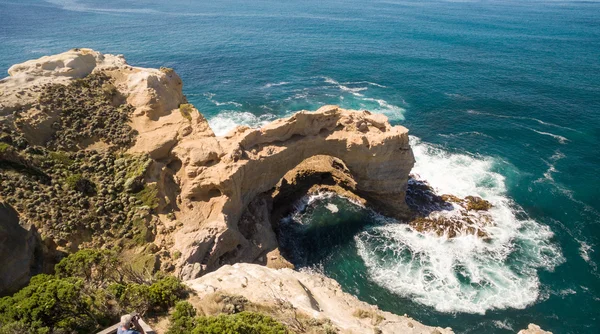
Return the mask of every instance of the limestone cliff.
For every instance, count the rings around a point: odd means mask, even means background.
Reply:
[[[74,49],[65,53],[33,60],[11,67],[9,77],[0,81],[0,199],[15,207],[19,222],[12,221],[5,238],[24,241],[23,260],[17,265],[2,251],[0,259],[14,275],[6,278],[5,286],[19,286],[31,274],[32,252],[31,234],[21,231],[26,226],[36,226],[42,236],[60,251],[69,252],[88,247],[114,248],[127,256],[134,254],[142,257],[150,270],[160,268],[188,281],[206,275],[189,283],[201,293],[212,289],[222,276],[233,282],[244,277],[255,289],[249,299],[258,298],[275,281],[288,302],[312,316],[330,318],[339,327],[350,333],[375,327],[385,332],[430,332],[435,330],[408,319],[379,311],[342,292],[335,281],[316,275],[253,265],[226,266],[216,272],[207,274],[225,265],[241,262],[254,262],[276,267],[291,267],[279,254],[276,234],[277,222],[297,197],[322,189],[338,192],[390,216],[405,218],[412,214],[405,200],[410,171],[414,162],[406,127],[389,125],[385,116],[363,111],[344,110],[336,106],[325,106],[314,112],[302,111],[258,129],[239,127],[222,137],[215,136],[206,119],[184,98],[181,80],[171,68],[148,69],[129,66],[122,56],[105,55],[89,49]],[[376,315],[377,327],[364,318],[360,314]],[[232,285],[220,287],[244,295],[251,289],[235,290]],[[353,305],[360,316],[354,316],[341,305]]]
[[[0,296],[4,293],[13,292],[28,282],[30,275],[41,272],[41,241],[34,226],[20,225],[18,214],[11,206],[0,202],[0,255],[0,267],[3,268],[0,272]]]

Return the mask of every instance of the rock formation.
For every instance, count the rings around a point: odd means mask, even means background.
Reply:
[[[273,301],[260,299],[269,280],[281,282],[280,291],[288,302],[311,315],[328,317],[347,332],[360,332],[375,325],[339,305],[348,305],[382,317],[376,327],[385,332],[430,333],[432,328],[375,309],[342,292],[335,281],[317,275],[250,265],[226,266],[212,274],[206,274],[225,265],[241,262],[255,262],[278,268],[292,267],[279,253],[276,233],[277,223],[295,200],[308,193],[324,190],[341,194],[389,216],[404,219],[415,216],[414,202],[417,197],[406,198],[410,172],[414,163],[406,127],[389,125],[385,116],[364,111],[345,110],[335,106],[325,106],[314,112],[302,111],[258,129],[240,126],[224,136],[215,136],[207,121],[186,99],[182,92],[182,81],[171,68],[148,69],[129,66],[122,56],[105,55],[89,49],[74,49],[61,54],[28,61],[9,68],[10,77],[0,80],[0,200],[14,206],[20,219],[2,220],[5,238],[19,240],[22,258],[15,262],[6,251],[0,252],[3,273],[0,277],[0,291],[22,285],[35,270],[35,225],[51,246],[68,253],[87,247],[119,249],[127,254],[140,252],[150,265],[188,280],[207,275],[189,284],[202,293],[220,288],[268,303]],[[412,225],[418,230],[433,230],[439,234],[463,232],[483,235],[476,224],[461,216],[452,222],[431,220],[427,211]],[[484,216],[490,204],[477,198],[458,199],[434,195],[429,189],[421,189],[421,194],[434,199],[432,208],[443,209],[455,202],[467,216]],[[247,281],[236,288],[237,281],[245,277]],[[228,278],[219,284],[221,276]]]
[[[0,296],[17,290],[28,282],[31,275],[41,272],[42,259],[41,244],[40,238],[34,226],[27,226],[20,225],[18,214],[10,205],[0,202],[0,255],[0,269]]]
[[[426,326],[408,317],[395,315],[391,313],[382,311],[371,305],[360,301],[355,297],[342,291],[340,285],[335,281],[319,274],[300,272],[289,269],[281,269],[277,270],[253,264],[237,264],[223,266],[218,270],[186,283],[202,299],[212,294],[219,293],[237,296],[243,296],[251,302],[262,305],[266,308],[281,308],[288,305],[300,313],[318,319],[328,319],[342,333],[388,333],[392,334],[401,333],[438,333],[453,333],[451,329],[446,329]]]
[[[277,242],[268,218],[273,208],[271,200],[265,201],[264,194],[276,188],[275,200],[286,201],[286,193],[299,187],[282,179],[292,171],[303,170],[303,174],[336,175],[331,190],[358,197],[366,204],[384,213],[397,217],[406,217],[410,214],[404,198],[409,173],[414,161],[408,142],[408,131],[400,126],[391,127],[384,116],[362,111],[343,110],[335,106],[326,106],[315,112],[302,111],[289,118],[276,121],[258,130],[240,126],[224,137],[215,136],[204,117],[187,102],[182,92],[182,82],[172,69],[146,69],[129,66],[122,56],[105,55],[89,49],[74,49],[62,54],[44,57],[13,66],[9,71],[10,76],[0,81],[0,109],[4,141],[13,146],[4,150],[11,158],[9,163],[37,161],[36,154],[47,156],[39,166],[50,166],[41,174],[49,179],[49,188],[32,184],[31,189],[45,193],[39,198],[45,201],[66,200],[61,206],[76,208],[68,217],[78,216],[77,210],[97,213],[84,220],[93,227],[93,236],[79,233],[91,226],[63,226],[60,212],[30,211],[39,200],[27,201],[28,191],[14,198],[11,188],[18,185],[18,176],[3,175],[9,187],[0,190],[21,208],[26,220],[36,224],[49,235],[70,235],[58,245],[71,252],[80,247],[102,244],[114,237],[134,238],[140,229],[150,231],[153,236],[148,238],[164,249],[161,256],[163,262],[175,262],[182,278],[189,279],[228,263],[272,259],[265,254],[276,250]],[[88,193],[62,187],[58,182],[87,182]],[[137,192],[142,189],[156,199],[145,205]],[[77,180],[62,177],[82,170]],[[49,217],[58,221],[49,227],[44,220]],[[140,165],[144,155],[150,158],[149,164]],[[240,230],[239,222],[244,216],[247,224]],[[120,113],[116,120],[106,116]],[[100,214],[110,218],[96,221]],[[34,154],[23,156],[18,150]],[[137,158],[120,157],[125,153]],[[89,152],[73,154],[69,150]]]
[[[527,329],[520,330],[518,333],[519,334],[552,334],[552,332],[546,331],[540,328],[540,326],[533,324],[529,324]]]
[[[366,200],[367,204],[386,214],[398,217],[407,217],[409,212],[404,199],[408,176],[414,160],[408,142],[408,131],[401,126],[391,127],[383,115],[374,115],[366,111],[359,112],[343,110],[335,106],[325,106],[314,112],[300,112],[288,118],[276,121],[260,129],[239,127],[223,137],[214,137],[206,125],[192,127],[208,129],[206,133],[193,133],[181,140],[173,149],[173,155],[181,161],[181,171],[177,173],[181,188],[182,215],[184,226],[176,237],[176,247],[182,251],[184,258],[182,277],[193,278],[203,271],[218,267],[225,258],[230,262],[252,261],[263,254],[265,250],[250,243],[239,231],[238,223],[248,205],[259,195],[272,189],[290,171],[307,159],[335,157],[341,161],[353,180],[352,191]],[[336,170],[330,163],[330,171]]]

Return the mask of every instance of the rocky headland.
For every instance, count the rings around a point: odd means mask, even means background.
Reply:
[[[386,215],[408,222],[417,230],[450,238],[465,232],[486,238],[481,226],[492,223],[486,213],[491,203],[476,197],[459,198],[449,195],[437,195],[427,183],[410,174],[414,161],[406,127],[390,125],[384,115],[325,106],[314,112],[302,111],[258,129],[240,126],[224,136],[215,136],[206,119],[184,97],[181,78],[170,68],[148,69],[128,65],[123,56],[106,55],[89,49],[76,49],[12,66],[7,78],[0,80],[0,266],[0,294],[9,294],[26,285],[32,275],[50,272],[63,257],[83,249],[113,250],[142,273],[163,272],[181,278],[200,300],[219,293],[242,298],[246,304],[258,305],[297,332],[316,332],[326,324],[336,331],[347,333],[451,333],[450,329],[429,327],[407,317],[383,312],[342,291],[338,283],[319,274],[295,271],[279,250],[277,232],[279,220],[293,210],[293,203],[308,194],[325,191],[338,193]],[[297,318],[319,320],[311,327]]]

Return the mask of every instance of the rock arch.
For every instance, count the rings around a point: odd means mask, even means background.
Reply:
[[[414,158],[410,148],[407,129],[401,126],[391,126],[384,115],[361,111],[343,110],[336,106],[325,106],[314,112],[301,111],[288,118],[277,120],[259,129],[239,127],[223,137],[216,137],[206,125],[206,121],[201,117],[195,120],[196,126],[205,130],[195,132],[179,141],[172,154],[183,162],[177,176],[181,185],[181,207],[188,212],[184,226],[175,237],[175,246],[183,253],[180,275],[185,279],[193,278],[208,270],[217,269],[224,256],[234,256],[237,261],[254,261],[256,254],[247,254],[249,242],[239,230],[238,224],[248,205],[260,195],[270,190],[289,172],[311,157],[324,156],[340,159],[351,175],[353,186],[351,191],[366,200],[366,204],[387,215],[405,219],[410,213],[405,201],[405,195],[409,173],[414,163]]]

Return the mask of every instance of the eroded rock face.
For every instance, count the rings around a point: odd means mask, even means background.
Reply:
[[[275,251],[276,243],[267,217],[273,203],[260,202],[261,195],[272,190],[287,173],[309,160],[314,165],[304,164],[308,173],[317,172],[334,176],[335,190],[359,197],[367,205],[387,215],[405,219],[410,214],[405,198],[408,176],[414,162],[406,128],[389,124],[386,117],[365,111],[344,110],[334,106],[325,106],[315,112],[302,111],[288,118],[276,121],[258,130],[240,126],[224,137],[216,137],[203,116],[187,102],[182,92],[182,81],[172,69],[145,69],[128,65],[122,56],[105,55],[89,49],[75,49],[65,53],[29,61],[11,68],[9,77],[1,81],[0,113],[10,124],[15,124],[32,145],[41,145],[56,137],[56,124],[60,124],[60,110],[45,110],[35,107],[47,84],[68,84],[91,75],[108,78],[101,86],[112,97],[114,106],[127,106],[128,125],[136,136],[125,144],[91,135],[84,139],[71,135],[77,149],[126,152],[132,154],[147,154],[152,160],[143,177],[143,182],[155,186],[159,204],[153,211],[153,221],[158,231],[155,242],[168,253],[180,252],[181,256],[174,257],[180,277],[190,279],[227,263],[270,259],[266,254]],[[240,222],[247,209],[255,225],[240,228]],[[84,89],[76,95],[86,94]]]
[[[215,137],[211,134],[186,136],[173,150],[173,155],[183,162],[180,174],[182,210],[191,213],[184,217],[184,227],[176,237],[176,246],[184,255],[181,276],[187,279],[195,277],[205,270],[211,270],[222,264],[220,258],[224,256],[233,262],[255,260],[243,254],[249,246],[248,242],[238,230],[238,223],[246,207],[258,195],[272,188],[290,171],[307,159],[317,156],[334,157],[341,160],[352,176],[356,193],[366,200],[368,205],[385,214],[403,219],[410,214],[404,198],[409,172],[413,165],[414,159],[408,141],[408,130],[400,126],[390,126],[385,116],[372,114],[367,111],[352,111],[340,109],[336,106],[325,106],[314,112],[302,111],[288,118],[276,121],[260,129],[239,127],[224,137]]]
[[[217,292],[237,296],[243,296],[251,302],[269,307],[276,307],[284,303],[289,303],[300,312],[310,317],[318,319],[329,319],[333,325],[339,329],[341,333],[438,333],[453,333],[451,329],[446,329],[426,326],[408,317],[381,311],[376,307],[360,301],[355,297],[342,291],[340,285],[334,280],[315,273],[298,272],[290,269],[273,269],[257,265],[240,263],[232,266],[227,265],[214,272],[207,274],[200,278],[185,282],[201,298]]]
[[[0,269],[0,296],[13,292],[27,284],[31,275],[40,272],[42,264],[41,251],[41,243],[40,238],[34,226],[24,226],[20,225],[18,213],[8,204],[0,202]]]

